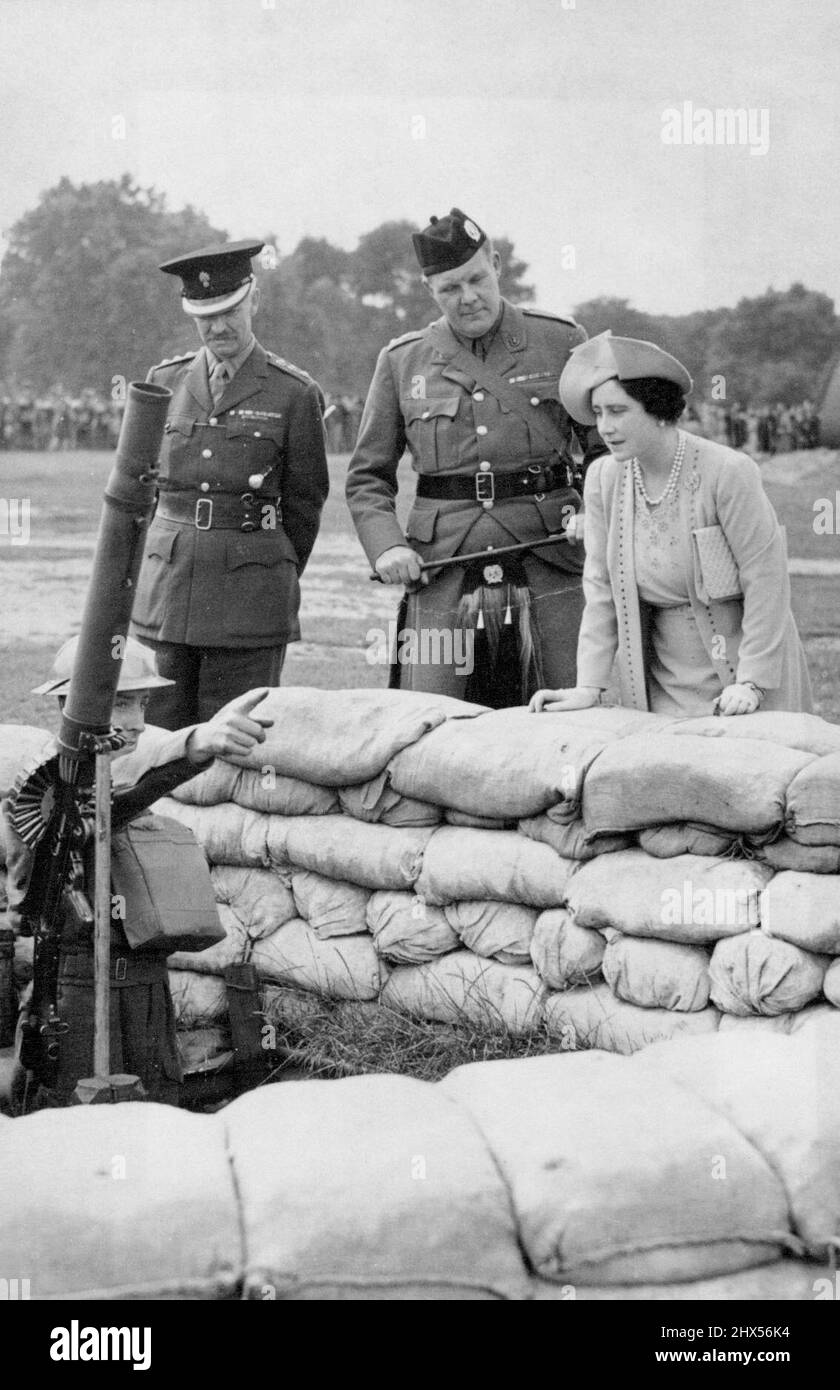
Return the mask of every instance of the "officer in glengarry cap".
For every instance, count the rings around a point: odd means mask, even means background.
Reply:
[[[580,507],[581,472],[591,444],[586,431],[579,431],[559,402],[558,379],[572,349],[587,338],[583,329],[571,319],[512,304],[500,295],[501,257],[477,222],[455,207],[412,238],[425,283],[443,316],[426,328],[395,339],[379,354],[347,480],[347,499],[360,540],[373,567],[384,582],[409,586],[399,617],[400,631],[414,635],[414,655],[393,665],[391,684],[477,700],[499,706],[523,703],[548,670],[572,679],[582,604],[582,549],[562,543],[500,561],[452,567],[421,577],[420,563],[540,539],[564,530]],[[407,447],[417,478],[417,493],[404,532],[396,517],[397,465]],[[473,666],[464,659],[468,637],[484,658]],[[447,650],[459,659],[441,660]]]
[[[264,243],[250,240],[213,245],[164,263],[159,269],[182,279],[182,309],[193,318],[202,348],[154,366],[146,379],[173,390],[160,465],[157,509],[148,535],[133,614],[133,633],[156,652],[158,671],[176,683],[152,693],[149,721],[171,729],[206,720],[242,691],[278,684],[287,643],[299,639],[299,579],[312,550],[328,488],[321,388],[308,374],[260,346],[251,327],[260,300],[251,262]]]

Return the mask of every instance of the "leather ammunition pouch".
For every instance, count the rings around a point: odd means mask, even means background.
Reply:
[[[167,954],[177,951],[200,951],[224,939],[225,934],[219,919],[206,860],[191,831],[175,820],[146,814],[113,835],[111,866],[112,892],[124,899],[125,909],[121,924],[132,950],[155,951]]]

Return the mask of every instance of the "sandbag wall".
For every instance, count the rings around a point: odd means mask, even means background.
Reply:
[[[757,714],[738,718],[671,719],[616,707],[536,716],[521,708],[495,712],[451,700],[403,692],[289,688],[274,691],[259,711],[275,719],[267,739],[243,765],[219,761],[154,808],[189,824],[207,853],[227,939],[205,953],[171,957],[173,994],[182,1029],[224,1028],[226,1004],[221,972],[230,961],[252,960],[265,982],[269,1006],[276,987],[292,984],[346,999],[377,1000],[418,1017],[473,1022],[518,1033],[543,1025],[569,1050],[593,1046],[627,1053],[665,1036],[759,1027],[788,1031],[840,1001],[840,730],[812,715]]]
[[[833,1010],[789,1038],[707,1036],[660,1045],[628,1058],[601,1051],[468,1065],[435,1084],[395,1075],[268,1085],[249,1092],[213,1115],[194,1115],[162,1104],[81,1106],[0,1120],[0,1148],[6,1172],[26,1174],[25,1181],[0,1184],[0,1266],[27,1280],[32,1299],[651,1299],[831,1300],[835,1295],[834,1260],[840,1227],[840,1014]]]

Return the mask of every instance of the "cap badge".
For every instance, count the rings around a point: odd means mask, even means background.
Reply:
[[[211,278],[209,272],[205,271],[201,271],[198,277],[200,282],[205,289],[209,287]]]
[[[463,224],[464,230],[471,240],[477,242],[481,240],[481,234],[475,223],[470,219],[466,219]]]

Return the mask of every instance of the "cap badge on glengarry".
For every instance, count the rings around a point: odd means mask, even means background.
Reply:
[[[466,219],[463,224],[464,232],[474,241],[478,242],[481,238],[481,233],[475,223],[470,219]]]

